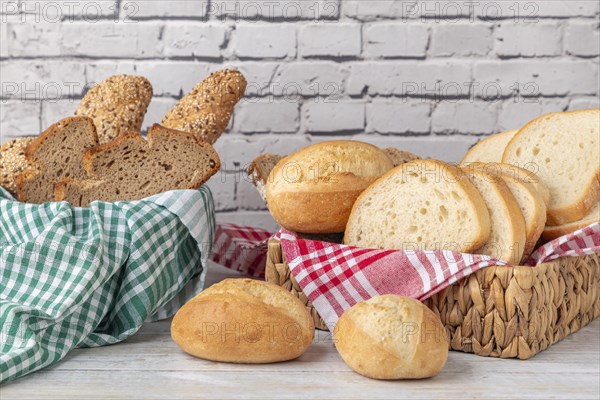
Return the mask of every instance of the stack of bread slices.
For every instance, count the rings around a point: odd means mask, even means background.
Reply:
[[[245,93],[246,81],[240,71],[222,70],[210,75],[168,112],[159,124],[154,124],[144,139],[140,132],[153,92],[150,82],[144,77],[124,75],[113,76],[93,87],[82,100],[74,116],[65,118],[54,124],[38,137],[15,139],[4,144],[0,149],[0,185],[17,196],[20,201],[31,203],[42,203],[50,201],[67,201],[76,206],[87,206],[93,201],[136,200],[173,189],[197,189],[220,169],[220,159],[212,145],[224,131],[229,122],[235,105]]]

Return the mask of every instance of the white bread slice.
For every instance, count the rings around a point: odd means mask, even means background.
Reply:
[[[583,228],[595,222],[600,221],[600,202],[597,202],[596,204],[584,218],[578,221],[571,222],[563,225],[553,226],[546,226],[542,234],[543,238],[548,241],[555,239],[559,237]]]
[[[482,162],[486,163],[491,162],[501,162],[504,150],[505,150],[506,146],[518,131],[519,130],[510,130],[489,136],[480,140],[472,147],[468,150],[460,164],[463,165],[474,162]]]
[[[505,182],[501,178],[490,175],[482,171],[474,169],[464,169],[466,174],[471,182],[479,191],[486,203],[490,215],[491,231],[489,241],[481,248],[476,253],[488,255],[507,262],[513,265],[518,265],[522,258],[525,249],[526,239],[526,231],[525,220],[518,203]]]
[[[548,185],[551,197],[548,209],[548,225],[560,225],[579,220],[585,216],[598,200],[600,185],[600,109],[593,109],[561,113],[551,113],[540,117],[530,122],[522,128],[508,144],[503,155],[503,162],[523,167],[533,164],[537,166],[537,175]]]
[[[471,252],[478,249],[486,243],[490,236],[490,217],[485,203],[481,195],[465,175],[457,168],[437,160],[416,160],[401,165],[391,170],[372,184],[362,193],[354,204],[346,229],[344,240],[346,244],[369,248],[415,250],[426,250],[447,249],[459,252]]]

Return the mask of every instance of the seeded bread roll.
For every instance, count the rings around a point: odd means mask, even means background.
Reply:
[[[182,350],[194,356],[214,361],[238,363],[269,363],[285,361],[296,358],[303,354],[313,340],[314,334],[313,321],[304,304],[288,291],[276,285],[266,282],[247,279],[226,279],[205,290],[185,304],[177,313],[172,321],[171,330],[172,338]]]
[[[355,202],[346,228],[344,243],[355,246],[369,248],[412,250],[431,250],[446,249],[464,253],[472,252],[480,248],[490,239],[490,216],[485,202],[480,193],[458,168],[437,160],[416,160],[396,167],[383,176],[366,189]]]
[[[67,201],[76,206],[87,206],[91,202],[96,200],[109,202],[116,201],[141,199],[169,190],[198,188],[220,169],[220,161],[218,155],[211,145],[200,140],[190,133],[177,131],[155,124],[148,133],[148,142],[136,132],[125,133],[110,143],[86,150],[83,162],[89,179],[64,180],[56,185],[55,201]]]
[[[382,150],[372,145],[357,141],[339,140],[313,144],[279,161],[270,173],[266,185],[267,206],[275,220],[283,227],[292,231],[304,233],[335,233],[344,231],[353,204],[362,191],[378,178],[393,167],[392,161]]]
[[[98,145],[98,139],[95,126],[92,119],[87,117],[70,117],[62,120],[53,125],[27,146],[25,150],[25,158],[33,166],[16,176],[17,195],[20,201],[37,204],[52,201],[54,197],[54,185],[58,182],[65,179],[84,179],[87,175],[83,167],[84,149]]]
[[[443,325],[434,313],[419,301],[395,295],[382,295],[358,303],[345,311],[336,324],[333,335],[336,348],[348,366],[358,373],[373,379],[417,379],[433,377],[442,370],[447,360],[449,343]]]
[[[126,75],[116,75],[108,78],[90,89],[81,102],[74,115],[91,117],[96,127],[100,144],[107,143],[121,134],[130,131],[139,132],[142,127],[144,117],[153,94],[153,90],[149,81],[145,77]]]
[[[23,138],[18,138],[8,141],[0,147],[0,185],[14,195],[16,194],[16,187],[15,176],[32,166],[27,161],[25,157],[25,147],[36,138],[31,137],[25,137]]]
[[[191,91],[173,108],[165,115],[161,122],[164,127],[193,133],[201,139],[213,144],[224,131],[229,123],[234,107],[244,94],[247,83],[244,77],[239,71],[231,70],[223,70],[213,73]]]

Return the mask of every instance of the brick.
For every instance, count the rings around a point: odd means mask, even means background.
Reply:
[[[156,97],[152,99],[152,100],[148,108],[148,110],[145,116],[143,124],[142,131],[146,132],[148,128],[152,126],[155,123],[160,123],[164,115],[177,103],[177,99],[166,97]]]
[[[587,22],[580,22],[572,21],[567,25],[565,34],[564,43],[566,53],[570,55],[589,57],[594,57],[600,55],[600,35],[597,21]]]
[[[79,99],[62,99],[55,101],[43,101],[41,104],[41,129],[45,130],[53,124],[62,119],[73,115],[79,104]]]
[[[79,56],[117,58],[145,58],[162,56],[162,47],[159,39],[161,35],[161,25],[153,22],[140,22],[132,23],[108,21],[103,21],[92,24],[78,22],[62,24],[61,29],[61,55],[66,56]]]
[[[117,63],[113,61],[95,61],[95,60],[86,64],[85,68],[86,82],[87,86],[90,87],[113,75],[122,74],[130,74],[134,75],[137,74],[135,63],[132,61],[121,61]]]
[[[367,131],[372,132],[386,134],[429,134],[430,130],[430,120],[431,108],[429,102],[417,100],[404,101],[400,98],[395,101],[385,100],[378,99],[367,105]]]
[[[232,212],[216,213],[216,219],[217,223],[234,223],[238,225],[255,227],[265,229],[274,232],[279,230],[278,224],[274,221],[269,212],[265,211],[238,211],[236,212]]]
[[[80,97],[85,85],[84,65],[77,62],[57,60],[43,60],[39,61],[23,60],[0,61],[0,67],[2,74],[2,97],[29,100],[66,98],[71,97]]]
[[[215,211],[228,211],[237,209],[235,198],[236,192],[236,176],[228,174],[222,169],[218,173],[213,176],[206,184],[211,191],[215,202]]]
[[[234,54],[241,58],[248,59],[260,59],[264,58],[279,59],[296,56],[296,37],[295,26],[288,24],[238,24],[233,34],[233,44]]]
[[[437,57],[462,56],[480,56],[487,55],[493,47],[492,27],[490,25],[467,23],[461,23],[459,24],[453,24],[437,25],[433,26],[433,31],[430,49],[430,55]]]
[[[2,38],[2,40],[0,40],[0,58],[5,58],[9,56],[8,44],[10,40],[9,37],[9,24],[7,23],[1,23],[0,26],[0,38]]]
[[[248,210],[266,210],[267,208],[265,202],[262,198],[253,184],[248,180],[244,179],[239,182],[237,186],[235,203],[239,209]]]
[[[298,103],[284,100],[253,100],[247,99],[240,102],[235,111],[235,118],[234,131],[244,133],[293,133],[298,131],[300,123]]]
[[[342,66],[338,63],[327,61],[312,61],[310,62],[297,62],[284,64],[279,67],[276,75],[273,80],[273,93],[277,96],[285,96],[288,100],[293,100],[298,96],[306,97],[325,96],[330,99],[336,99],[342,95],[344,84],[349,72],[348,69]]]
[[[352,63],[350,67],[350,75],[346,87],[347,95],[358,96],[365,92],[371,95],[407,95],[416,96],[431,95],[438,96],[445,93],[454,88],[463,89],[468,93],[468,84],[471,80],[470,68],[465,62],[440,61],[434,61],[414,62],[410,61],[402,62],[370,62]]]
[[[437,104],[432,114],[432,131],[438,134],[487,134],[494,131],[496,127],[498,104],[489,102],[461,100],[462,101],[443,101]]]
[[[343,14],[348,17],[362,21],[372,21],[378,19],[384,19],[407,18],[414,10],[414,2],[408,2],[384,0],[371,0],[367,1],[361,0],[345,0],[342,4]]]
[[[473,68],[474,81],[478,83],[480,87],[494,85],[498,87],[503,96],[510,96],[515,94],[515,89],[519,90],[521,95],[535,95],[560,96],[570,94],[595,94],[597,90],[598,74],[598,65],[586,60],[562,60],[558,61],[552,60],[511,60],[502,62],[492,61],[485,61],[475,62]]]
[[[587,17],[591,17],[595,16],[599,13],[600,5],[597,1],[591,0],[559,1],[545,0],[533,2],[535,7],[528,6],[527,10],[525,5],[521,6],[523,11],[521,15],[530,13],[541,17],[567,18],[580,16]]]
[[[221,55],[221,48],[225,42],[226,30],[224,26],[220,25],[211,25],[200,22],[196,23],[186,23],[167,21],[163,35],[164,53],[167,57],[182,56],[189,56],[213,58],[219,58]]]
[[[61,35],[60,24],[56,23],[41,22],[33,24],[27,23],[16,23],[0,24],[3,30],[6,30],[6,36],[3,35],[2,45],[6,48],[6,52],[14,57],[34,56],[36,57],[57,56],[61,55],[61,48],[60,44],[62,39]]]
[[[41,129],[39,117],[40,111],[40,102],[34,101],[0,100],[0,142],[2,143],[13,138],[24,136],[35,136],[41,133]]]
[[[368,25],[365,30],[365,41],[364,56],[371,58],[425,58],[427,46],[429,37],[427,26],[423,24],[418,25],[414,24],[398,23],[380,23]]]
[[[520,2],[489,0],[480,0],[473,6],[474,13],[477,18],[485,20],[501,20],[499,19],[511,20],[516,23],[535,24],[542,18],[561,18],[584,17],[594,17],[598,12],[598,2],[591,0],[576,0],[566,1],[546,0],[526,2],[524,1]]]
[[[282,20],[329,20],[339,18],[339,0],[317,0],[313,1],[295,0],[280,0],[276,1],[264,0],[255,1],[225,0],[211,0],[208,10],[209,15],[221,20],[230,19],[238,21],[251,21],[264,20],[272,22]]]
[[[151,0],[124,0],[121,4],[121,17],[134,20],[139,19],[157,18],[157,19],[178,17],[193,18],[205,18],[207,14],[208,1],[169,1],[168,4],[159,1]]]
[[[551,99],[535,98],[533,99],[520,99],[516,103],[512,98],[502,102],[498,119],[498,131],[503,131],[513,129],[517,129],[521,127],[531,120],[549,112],[563,111],[567,108],[568,98]]]
[[[170,96],[181,97],[191,90],[209,74],[209,65],[205,63],[191,62],[165,61],[148,61],[136,62],[136,74],[143,76],[149,79],[152,84],[155,96]]]
[[[340,133],[362,131],[365,127],[365,103],[356,101],[343,101],[328,103],[309,101],[303,104],[302,109],[302,116],[304,127],[307,132],[320,133],[329,133],[338,132]]]
[[[516,24],[512,21],[498,25],[495,31],[495,51],[498,56],[503,57],[514,57],[523,56],[527,57],[540,56],[552,56],[561,54],[561,31],[558,23],[544,23],[540,22],[535,24]]]
[[[80,20],[88,22],[95,22],[101,19],[116,18],[116,13],[115,0],[92,0],[80,1],[58,0],[51,1],[29,0],[22,0],[20,1],[2,1],[0,8],[0,13],[10,15],[20,15],[22,22],[27,23],[58,23],[62,21],[69,21]]]
[[[356,56],[360,55],[361,49],[361,26],[358,24],[348,24],[336,23],[334,24],[313,24],[305,26],[299,31],[298,45],[300,54],[304,57],[314,57],[318,56],[325,57],[341,57]]]
[[[576,110],[596,108],[600,108],[600,98],[596,96],[594,97],[577,97],[571,99],[568,106],[568,110]]]

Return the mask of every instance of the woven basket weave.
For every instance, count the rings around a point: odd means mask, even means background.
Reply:
[[[487,267],[459,281],[426,300],[425,304],[435,312],[445,326],[451,349],[485,356],[528,359],[586,325],[600,315],[600,253],[581,257],[566,257],[533,267],[526,266],[508,267]],[[305,304],[310,312],[318,329],[328,330],[326,325],[294,279],[284,258],[279,241],[269,240],[265,279],[289,290]]]

